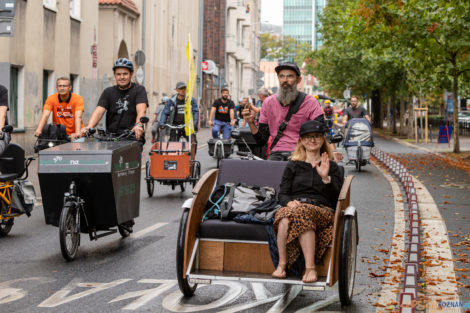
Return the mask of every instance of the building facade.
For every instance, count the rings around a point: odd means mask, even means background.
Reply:
[[[115,83],[112,69],[113,63],[118,57],[126,57],[135,62],[135,53],[140,50],[145,54],[145,62],[140,70],[137,65],[134,79],[146,86],[150,105],[148,116],[152,114],[162,97],[174,94],[176,81],[188,81],[188,63],[185,53],[189,33],[191,38],[194,56],[201,52],[199,48],[199,1],[175,0],[37,0],[33,1],[15,0],[14,32],[12,37],[0,37],[0,83],[9,89],[10,101],[9,121],[14,127],[13,141],[25,147],[27,153],[31,153],[35,139],[33,135],[42,113],[42,108],[46,97],[55,92],[56,78],[63,76],[71,77],[73,91],[84,97],[85,107],[84,122],[87,123],[97,103],[103,89]]]
[[[51,0],[35,1],[15,0],[14,32],[12,37],[0,37],[0,83],[7,87],[9,91],[9,121],[14,127],[13,140],[25,147],[26,153],[31,153],[35,139],[33,135],[42,113],[42,108],[46,98],[55,92],[56,79],[63,76],[70,77],[74,92],[81,94],[84,99],[87,111],[91,110],[96,104],[100,89],[100,82],[93,74],[96,70],[97,65],[93,56],[93,46],[98,44],[98,0],[78,1],[80,0],[60,1]]]
[[[283,35],[291,37],[297,40],[297,41],[306,42],[312,45],[312,51],[320,48],[322,44],[322,40],[321,35],[318,31],[319,22],[318,17],[327,3],[327,0],[284,0],[283,13]]]

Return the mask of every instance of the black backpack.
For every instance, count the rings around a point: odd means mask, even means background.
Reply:
[[[46,124],[43,128],[40,137],[42,138],[40,139],[59,140],[66,140],[67,137],[65,125],[61,124]]]

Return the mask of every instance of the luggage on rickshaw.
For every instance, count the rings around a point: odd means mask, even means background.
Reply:
[[[170,185],[173,190],[179,185],[182,192],[185,192],[185,183],[191,183],[194,187],[200,177],[201,167],[200,162],[195,160],[197,146],[197,142],[175,141],[163,141],[163,136],[160,136],[159,141],[153,144],[149,153],[150,159],[146,164],[146,174],[147,194],[152,198],[154,191],[154,185],[156,181],[164,185]],[[180,126],[172,126],[166,124],[161,127],[167,129],[184,132],[184,125]]]
[[[338,199],[335,213],[332,244],[325,254],[320,264],[316,264],[319,277],[318,281],[311,283],[303,283],[300,277],[290,275],[285,279],[273,278],[271,275],[275,268],[270,255],[268,236],[265,225],[240,223],[215,219],[204,220],[205,206],[215,185],[222,185],[230,182],[235,184],[242,183],[253,186],[270,186],[279,191],[281,179],[287,162],[227,159],[222,161],[219,170],[213,169],[204,174],[193,190],[194,197],[184,203],[177,241],[177,277],[180,290],[186,296],[193,296],[198,284],[209,284],[218,280],[231,280],[302,285],[303,290],[315,290],[322,291],[338,282],[338,289],[341,302],[344,306],[351,302],[354,286],[356,255],[358,241],[357,216],[355,208],[349,205],[352,176],[348,176],[345,180]]]
[[[361,171],[362,167],[369,163],[370,153],[371,149],[374,145],[373,139],[372,128],[370,123],[367,119],[363,118],[354,118],[347,122],[343,145],[347,153],[348,157],[350,163],[354,163],[358,171]]]

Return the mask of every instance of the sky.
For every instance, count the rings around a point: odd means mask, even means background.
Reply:
[[[283,8],[283,0],[261,0],[261,22],[266,23],[279,25],[283,25],[282,24],[283,13],[282,15]]]

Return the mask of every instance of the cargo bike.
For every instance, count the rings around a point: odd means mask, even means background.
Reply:
[[[355,164],[356,170],[360,172],[364,166],[369,163],[371,149],[374,147],[373,137],[371,124],[367,119],[363,118],[354,118],[347,122],[344,139],[343,146],[347,152],[349,163]]]
[[[90,141],[79,143],[68,143],[53,147],[39,152],[38,173],[46,224],[58,226],[61,252],[65,260],[70,261],[74,260],[80,244],[80,233],[88,233],[90,240],[95,240],[99,238],[119,232],[122,237],[128,237],[132,231],[133,219],[139,216],[140,198],[141,156],[141,144],[133,139],[133,134],[129,131],[120,135],[108,134],[96,136],[97,141]]]
[[[174,126],[166,124],[161,126],[161,132],[166,129],[171,132],[175,132],[176,136],[170,136],[169,140],[163,141],[163,135],[159,136],[159,141],[153,144],[149,153],[150,159],[146,164],[146,178],[147,192],[149,197],[153,197],[155,181],[165,185],[170,185],[173,191],[178,184],[182,192],[184,192],[186,183],[190,183],[194,187],[200,178],[201,168],[200,162],[195,160],[197,144],[189,139],[189,142],[183,141],[181,137],[185,126],[183,125]],[[174,138],[180,138],[180,140],[171,140]]]
[[[270,186],[279,191],[282,175],[287,162],[271,161],[227,159],[222,161],[219,170],[214,169],[205,173],[193,190],[193,198],[184,202],[177,240],[177,251],[176,255],[177,277],[179,287],[184,296],[193,296],[198,284],[209,284],[218,280],[229,280],[302,285],[303,290],[313,290],[322,291],[338,282],[339,297],[343,305],[349,305],[353,296],[358,238],[357,213],[354,207],[350,206],[350,187],[353,176],[346,176],[336,206],[332,243],[325,254],[320,264],[316,264],[319,280],[313,283],[303,283],[300,277],[289,276],[285,279],[278,279],[271,276],[275,268],[271,259],[268,244],[268,237],[264,225],[237,223],[233,221],[221,221],[217,219],[202,220],[206,203],[215,185],[219,185],[229,182],[260,186]]]

